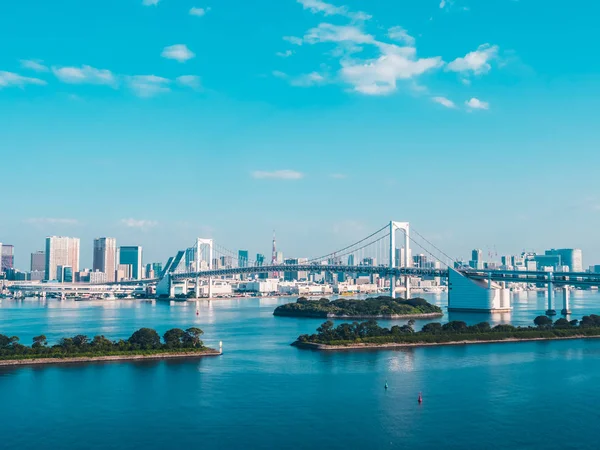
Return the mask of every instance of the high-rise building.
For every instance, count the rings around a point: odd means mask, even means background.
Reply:
[[[583,266],[582,249],[552,249],[545,251],[545,255],[560,256],[561,264],[569,267],[570,271],[575,272],[583,272]]]
[[[138,280],[142,277],[142,246],[121,246],[119,249],[119,265],[130,265],[132,266],[130,278]]]
[[[101,272],[106,274],[106,282],[115,282],[117,259],[117,247],[115,238],[105,237],[94,239],[93,258],[93,271]]]
[[[352,254],[348,256],[347,263],[348,266],[354,266],[355,264],[355,258],[353,254]]]
[[[72,283],[74,280],[74,274],[73,269],[71,266],[65,265],[58,265],[57,268],[57,279],[59,282],[66,283]]]
[[[475,269],[483,269],[484,265],[483,257],[483,253],[481,249],[476,249],[472,250],[472,257],[470,261],[469,262],[469,266]]]
[[[10,270],[10,269],[14,269],[14,247],[15,246],[11,245],[4,244],[0,246],[0,253],[1,257],[0,264],[0,272],[6,272]]]
[[[150,264],[146,264],[146,274],[147,278],[160,278],[161,275],[163,270],[162,263],[148,263]]]
[[[30,271],[33,272],[41,272],[45,271],[45,252],[43,251],[37,251],[31,254],[31,258]]]
[[[265,255],[261,254],[257,254],[256,257],[256,266],[260,266],[259,267],[264,265],[265,257]]]
[[[248,250],[239,250],[238,253],[238,263],[239,267],[243,268],[244,267],[248,267],[249,255],[249,254]]]
[[[45,280],[59,280],[58,266],[70,267],[72,273],[79,271],[79,261],[80,239],[78,238],[54,236],[46,237],[45,266]]]

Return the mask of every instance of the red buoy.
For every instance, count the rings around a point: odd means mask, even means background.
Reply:
[[[419,393],[418,400],[418,402],[420,405],[423,401],[421,393]]]
[[[199,310],[197,310],[196,313],[197,317],[199,314]]]

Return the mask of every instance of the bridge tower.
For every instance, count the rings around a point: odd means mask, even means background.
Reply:
[[[201,271],[202,254],[202,250],[208,250],[207,254],[208,264],[208,270],[213,270],[213,239],[209,239],[197,238],[196,249],[196,271],[199,272]],[[198,275],[196,278],[196,290],[195,292],[196,298],[199,298],[200,292],[200,279]],[[212,277],[209,277],[208,282],[208,297],[212,299]]]
[[[396,238],[395,233],[398,229],[404,231],[404,246],[405,248],[403,265],[407,269],[410,265],[409,261],[410,249],[410,226],[408,222],[400,222],[390,221],[390,260],[389,264],[390,274],[390,296],[395,299],[395,277],[393,273],[397,265],[395,248],[396,244]],[[409,299],[411,295],[410,288],[410,277],[404,276],[405,280],[406,291],[405,298]]]

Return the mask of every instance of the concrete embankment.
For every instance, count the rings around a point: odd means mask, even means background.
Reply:
[[[187,359],[221,355],[222,353],[216,350],[211,349],[206,351],[200,352],[161,353],[144,355],[137,354],[127,355],[118,355],[91,357],[77,357],[55,358],[36,358],[28,359],[0,360],[0,366],[16,366],[29,365],[52,364],[64,364],[81,363],[100,362],[123,361],[155,360],[170,359]]]

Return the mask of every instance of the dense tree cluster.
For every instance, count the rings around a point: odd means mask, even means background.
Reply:
[[[303,343],[317,343],[333,345],[341,345],[355,343],[439,343],[471,341],[482,341],[512,339],[525,339],[584,336],[600,336],[600,315],[583,316],[581,321],[575,320],[569,321],[563,318],[559,319],[554,322],[547,316],[537,316],[534,321],[535,327],[517,327],[507,324],[500,324],[493,327],[487,322],[469,326],[464,321],[452,321],[445,324],[435,323],[427,323],[420,332],[413,329],[414,321],[409,321],[407,325],[400,326],[396,325],[389,328],[380,327],[374,319],[364,322],[344,323],[335,327],[332,321],[325,322],[317,329],[317,333],[312,335],[301,335],[296,342]]]
[[[313,317],[325,318],[333,316],[365,317],[374,316],[389,316],[435,314],[442,315],[442,310],[437,306],[430,304],[426,300],[419,298],[405,300],[401,299],[393,299],[389,297],[381,296],[362,300],[350,299],[341,299],[330,301],[325,298],[318,300],[309,300],[305,298],[299,298],[296,302],[279,306],[274,310],[274,315],[280,316]]]
[[[60,339],[57,344],[49,346],[45,335],[35,336],[31,347],[21,344],[18,337],[14,336],[10,337],[0,334],[0,359],[33,358],[33,357],[58,358],[76,356],[106,356],[115,354],[140,353],[156,353],[165,351],[203,349],[204,345],[200,337],[204,333],[201,329],[193,327],[185,330],[176,328],[167,331],[163,336],[163,342],[155,330],[148,328],[142,328],[134,332],[130,338],[126,340],[111,341],[101,334],[91,339],[84,335],[80,335]]]

